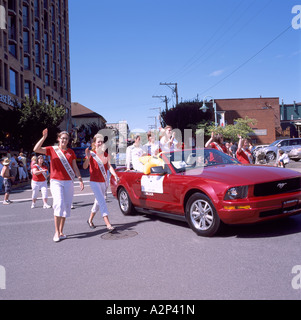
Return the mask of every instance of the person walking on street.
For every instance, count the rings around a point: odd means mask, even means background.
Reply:
[[[38,141],[34,148],[34,152],[50,156],[51,160],[50,165],[50,188],[53,198],[54,219],[55,227],[55,233],[53,239],[56,242],[67,238],[63,233],[63,230],[66,218],[70,216],[71,212],[71,207],[74,191],[74,183],[73,181],[76,175],[80,182],[80,190],[84,190],[84,184],[76,162],[76,155],[72,149],[68,148],[69,136],[68,132],[63,131],[58,134],[58,146],[52,146],[42,147],[48,135],[48,129],[43,129],[42,138]]]
[[[44,163],[44,159],[42,155],[41,155],[39,156],[38,157],[38,163],[34,164],[32,170],[32,180],[31,184],[32,188],[32,203],[31,207],[33,210],[36,206],[36,201],[38,196],[39,190],[41,190],[43,202],[43,208],[46,209],[52,208],[47,203],[48,196],[47,179],[49,176],[48,168],[46,167]]]
[[[104,137],[100,134],[96,134],[93,139],[92,146],[92,152],[87,147],[85,151],[86,155],[86,158],[83,164],[83,169],[87,169],[89,166],[90,176],[90,186],[95,195],[95,199],[94,204],[91,211],[90,218],[86,221],[91,229],[94,229],[93,219],[98,210],[100,210],[108,231],[111,232],[115,229],[110,223],[108,216],[109,212],[106,204],[105,197],[104,198],[107,185],[107,173],[108,169],[118,183],[119,179],[110,163],[108,154],[104,150]]]

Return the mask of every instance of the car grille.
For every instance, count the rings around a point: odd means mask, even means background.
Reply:
[[[259,217],[264,218],[279,215],[287,213],[296,213],[300,211],[301,209],[301,204],[298,204],[298,205],[283,209],[283,208],[261,212],[260,211]]]
[[[259,184],[254,185],[254,197],[267,196],[281,194],[285,193],[298,191],[301,190],[301,178],[295,178],[291,179],[283,180]]]

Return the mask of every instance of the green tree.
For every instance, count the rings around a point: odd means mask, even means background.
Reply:
[[[247,117],[243,118],[239,118],[234,120],[234,124],[232,125],[228,125],[224,127],[217,127],[216,128],[214,124],[208,125],[210,126],[205,127],[201,124],[199,124],[198,128],[204,130],[205,132],[205,136],[210,136],[212,132],[221,133],[224,137],[225,140],[229,140],[235,142],[239,141],[238,136],[239,135],[240,135],[244,138],[248,138],[250,134],[254,132],[251,126],[256,125],[257,121],[258,120]]]
[[[62,106],[54,106],[53,102],[47,105],[45,101],[39,103],[36,98],[31,99],[27,98],[20,107],[16,105],[13,109],[6,110],[0,108],[1,127],[0,128],[0,140],[4,145],[8,146],[13,150],[18,150],[22,147],[25,150],[31,152],[35,143],[40,139],[43,129],[47,127],[49,132],[47,140],[48,144],[53,144],[56,140],[56,136],[59,131],[58,127],[64,119],[65,113],[65,108]]]
[[[210,111],[204,113],[200,111],[201,106],[202,108],[202,103],[198,101],[194,101],[190,102],[184,102],[180,103],[175,107],[169,109],[165,109],[165,111],[161,112],[161,126],[164,127],[167,125],[169,125],[180,130],[183,134],[184,129],[190,128],[195,129],[197,124],[201,122],[208,122],[212,115]]]
[[[66,112],[64,106],[55,106],[53,102],[48,105],[45,101],[39,102],[37,100],[35,96],[33,99],[26,98],[25,102],[22,105],[19,109],[20,115],[19,123],[18,123],[20,130],[20,139],[22,142],[24,150],[32,150],[33,146],[40,139],[43,128],[48,128],[48,143],[53,144],[56,140],[56,136],[59,131],[58,127],[63,120]]]

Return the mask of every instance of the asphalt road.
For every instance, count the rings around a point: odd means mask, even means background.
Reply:
[[[66,223],[65,232],[69,238],[58,243],[52,241],[54,229],[52,209],[42,209],[41,199],[36,209],[30,209],[31,189],[19,190],[10,195],[14,203],[8,206],[0,205],[0,299],[90,299],[113,300],[192,300],[215,299],[301,299],[301,289],[293,289],[292,282],[300,282],[297,274],[292,273],[294,266],[301,265],[300,247],[301,239],[301,215],[286,220],[252,226],[244,226],[228,227],[219,235],[213,238],[202,238],[193,233],[186,224],[162,218],[139,215],[124,217],[120,212],[117,201],[109,194],[107,203],[111,216],[111,223],[118,228],[112,235],[107,233],[102,219],[99,215],[95,217],[96,229],[91,231],[86,222],[94,199],[88,181],[84,192],[80,194],[78,184],[76,184],[75,208]]]

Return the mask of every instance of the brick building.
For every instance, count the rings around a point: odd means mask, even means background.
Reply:
[[[19,105],[23,100],[27,96],[31,98],[36,96],[38,100],[53,101],[57,104],[66,107],[66,118],[61,127],[66,127],[71,115],[70,61],[69,52],[69,32],[68,9],[68,0],[0,0],[1,16],[0,43],[0,106],[6,109],[13,106],[15,100]]]
[[[294,137],[300,137],[301,135],[301,103],[285,104],[284,105],[283,100],[280,106],[280,119],[282,131],[282,135],[284,136],[293,138]]]
[[[234,120],[238,118],[245,118],[246,116],[257,120],[257,124],[252,127],[255,133],[251,138],[254,144],[269,144],[276,140],[276,136],[281,133],[280,118],[280,113],[279,98],[258,98],[225,99],[215,99],[217,112],[218,113],[223,115],[226,124],[234,124]]]

